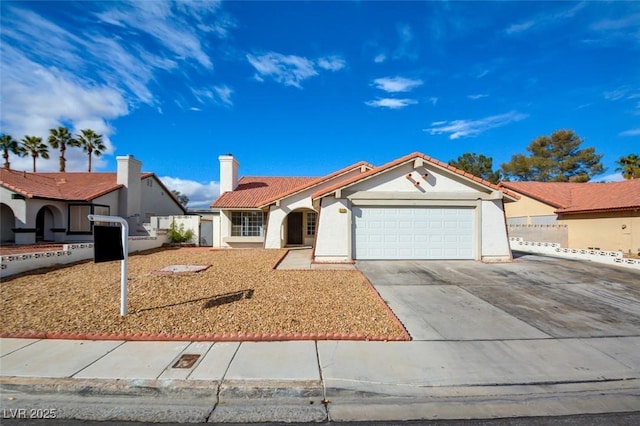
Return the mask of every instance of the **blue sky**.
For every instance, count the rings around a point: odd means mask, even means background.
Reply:
[[[155,172],[169,186],[189,195],[192,207],[204,207],[218,196],[219,154],[232,153],[240,160],[240,175],[282,175],[319,176],[363,159],[377,166],[416,150],[446,162],[468,151],[493,156],[495,168],[526,148],[533,138],[564,128],[572,129],[601,154],[608,171],[596,180],[617,180],[615,161],[621,156],[640,151],[640,2],[196,2],[143,1],[133,2],[1,2],[1,131],[19,139],[26,134],[47,137],[49,128],[64,124],[75,131],[89,127],[103,134],[109,150],[93,164],[96,171],[114,171],[116,155],[132,154],[143,162],[143,170]],[[86,155],[75,148],[68,151],[68,171],[86,170]],[[51,161],[38,160],[38,171],[57,171],[57,153],[51,149]],[[31,170],[30,159],[12,159],[13,169]]]

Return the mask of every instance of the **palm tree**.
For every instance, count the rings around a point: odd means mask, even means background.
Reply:
[[[9,152],[21,157],[25,154],[21,151],[18,142],[12,138],[12,136],[6,134],[2,134],[0,138],[0,144],[2,148],[3,152],[3,157],[5,161],[4,164],[4,168],[10,169]]]
[[[79,146],[79,142],[73,138],[68,128],[63,126],[59,126],[56,130],[55,128],[50,129],[50,134],[48,140],[49,144],[55,149],[59,148],[60,152],[59,167],[59,172],[65,172],[65,166],[66,162],[65,153],[67,146]]]
[[[88,153],[89,160],[88,165],[88,172],[91,172],[92,164],[92,154],[96,156],[96,157],[100,157],[107,147],[103,144],[102,135],[96,133],[91,129],[85,129],[81,130],[81,135],[78,135],[78,141],[83,148],[83,151]]]
[[[623,177],[628,180],[640,178],[640,157],[636,154],[630,154],[622,157],[615,162],[621,167],[616,168],[616,172],[622,172]]]
[[[33,172],[36,173],[36,159],[40,157],[45,159],[49,159],[48,148],[46,144],[42,143],[42,137],[30,136],[26,135],[21,141],[22,146],[19,149],[26,155],[30,155],[33,160]]]

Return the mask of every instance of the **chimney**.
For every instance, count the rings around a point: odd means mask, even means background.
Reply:
[[[234,158],[232,154],[219,155],[220,167],[220,193],[223,194],[223,193],[235,190],[238,184],[238,169],[239,165],[238,161]]]
[[[141,162],[133,157],[133,155],[117,156],[117,183],[124,185],[125,189],[120,192],[119,206],[119,216],[125,218],[129,223],[131,232],[135,230],[139,222],[141,211]]]

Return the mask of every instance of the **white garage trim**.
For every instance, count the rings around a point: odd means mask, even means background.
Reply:
[[[456,207],[446,206],[432,207],[420,206],[416,207],[398,206],[359,207],[355,205],[352,210],[352,254],[355,259],[476,259],[478,221],[475,207]]]

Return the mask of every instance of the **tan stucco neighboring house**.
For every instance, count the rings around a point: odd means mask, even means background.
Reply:
[[[231,155],[219,156],[221,195],[210,207],[220,210],[220,237],[217,245],[223,247],[254,247],[277,248],[296,246],[312,246],[314,262],[347,262],[360,259],[451,259],[504,260],[511,258],[504,215],[504,202],[516,201],[517,195],[421,153],[413,153],[378,167],[362,161],[320,178],[300,177],[244,177],[238,181],[238,161]]]
[[[581,249],[590,248],[602,250],[620,250],[626,253],[637,254],[640,250],[640,179],[620,182],[602,183],[521,182],[503,182],[500,186],[521,195],[519,201],[506,205],[505,209],[509,226],[514,229],[518,227],[539,227],[540,232],[546,232],[548,228],[556,226],[566,228],[566,247]]]
[[[93,224],[87,219],[89,214],[115,215],[128,219],[131,236],[145,230],[140,226],[152,216],[175,215],[184,215],[186,210],[154,173],[141,173],[142,163],[132,156],[117,156],[117,172],[105,173],[66,172],[54,173],[39,172],[35,173],[4,169],[0,169],[0,239],[1,243],[31,244],[41,241],[61,242],[92,241]]]

